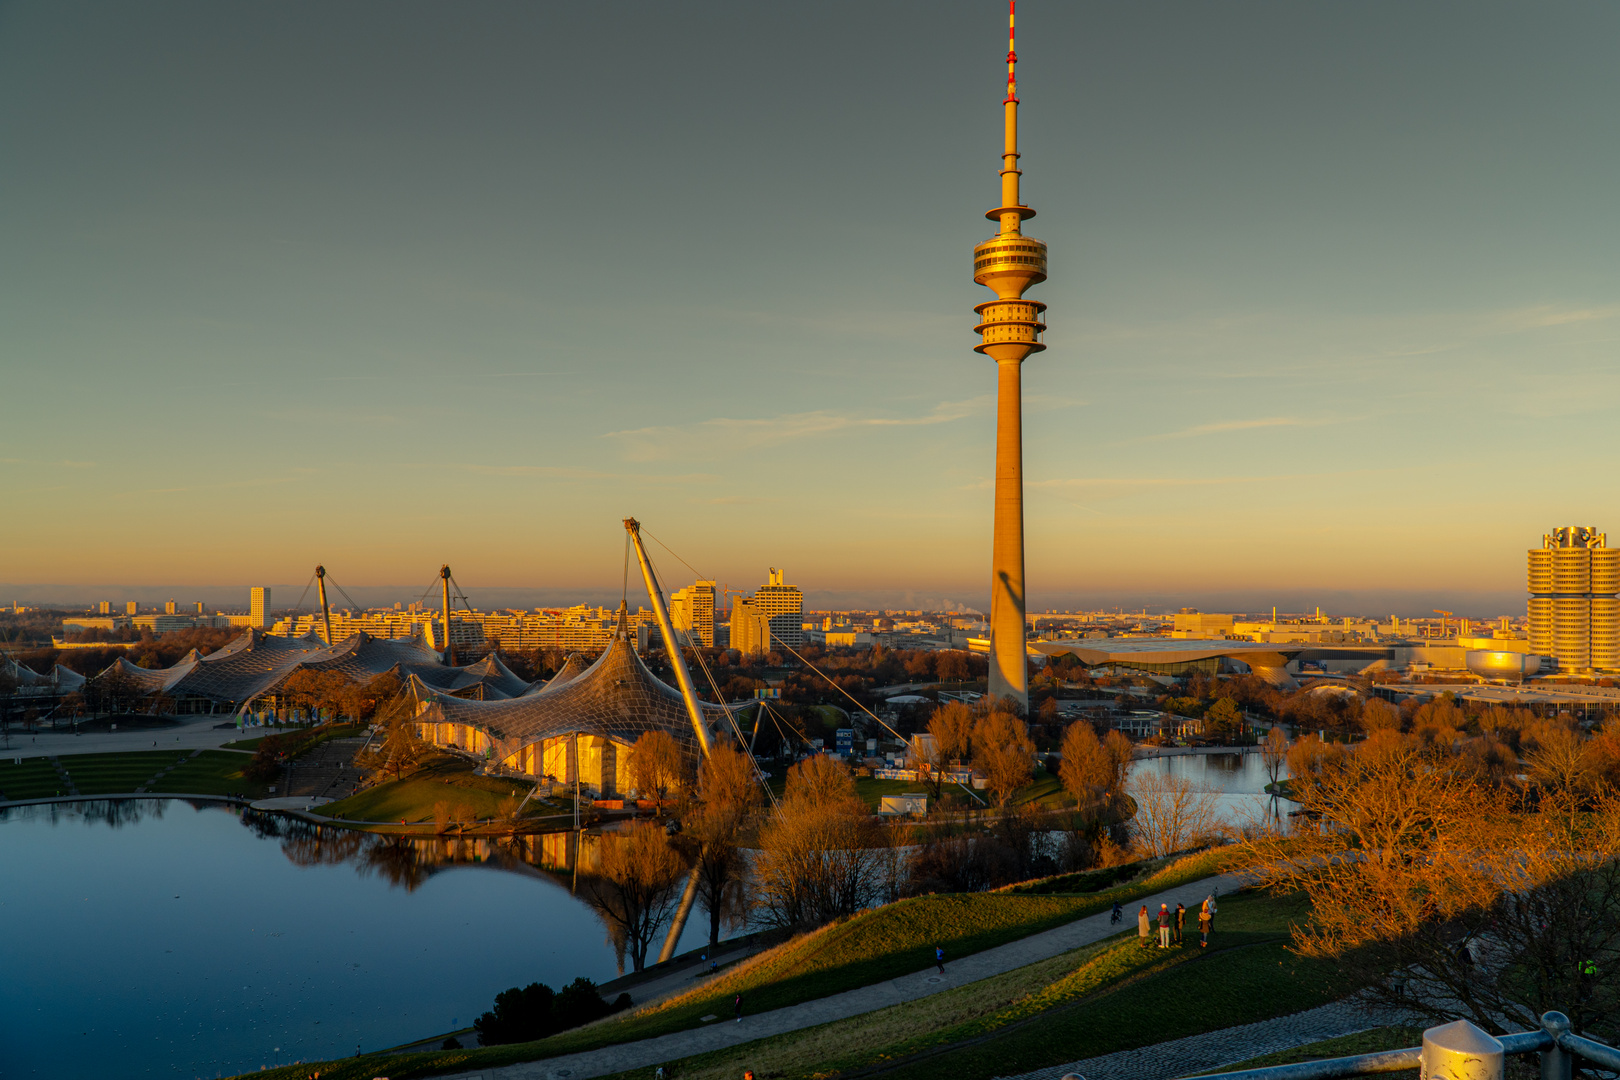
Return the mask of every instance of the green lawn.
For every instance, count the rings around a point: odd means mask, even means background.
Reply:
[[[47,758],[28,758],[16,765],[10,757],[0,761],[0,794],[7,800],[45,798],[67,794],[66,788]]]
[[[322,808],[323,813],[356,821],[413,822],[433,822],[435,803],[464,804],[475,818],[495,816],[500,801],[515,794],[521,800],[533,784],[515,779],[475,776],[472,763],[454,755],[440,755],[401,780],[387,781]],[[557,812],[540,802],[537,796],[525,809],[525,815]]]
[[[349,723],[333,723],[326,726],[307,730],[309,737],[308,741],[300,747],[300,753],[306,752],[328,739],[354,736],[364,734],[368,727],[363,723],[351,722]],[[223,744],[227,749],[255,751],[265,739],[280,736],[267,735],[234,741]],[[297,737],[301,732],[293,730],[281,734]]]
[[[158,782],[154,790],[177,793],[216,795],[238,794],[248,798],[262,798],[268,794],[268,784],[247,778],[242,772],[252,759],[246,755],[219,750],[205,750],[195,758],[186,761]]]
[[[934,895],[897,902],[808,934],[745,961],[712,981],[643,1010],[520,1047],[494,1047],[471,1052],[440,1052],[387,1058],[387,1075],[399,1078],[521,1061],[588,1050],[701,1026],[704,1014],[729,1015],[733,994],[742,993],[750,1013],[775,1009],[923,970],[931,965],[935,944],[943,946],[949,958],[958,958],[1109,909],[1116,898],[1126,901],[1219,872],[1219,851],[1187,857],[1144,879],[1114,890],[1082,896],[1025,896],[997,893]],[[378,1061],[361,1058],[349,1073],[344,1062],[322,1067],[322,1076],[341,1080],[382,1075]],[[1131,951],[1126,959],[1133,963],[1161,963],[1166,957],[1154,949],[1146,959]],[[1228,918],[1223,901],[1222,929],[1232,922],[1234,938],[1241,924]],[[1188,960],[1192,949],[1174,955]]]
[[[157,750],[135,752],[63,756],[59,759],[81,795],[92,795],[132,793],[149,783],[156,773],[188,756],[190,751]]]

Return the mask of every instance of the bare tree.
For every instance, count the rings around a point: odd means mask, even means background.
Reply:
[[[1188,779],[1152,768],[1144,768],[1132,777],[1131,792],[1138,806],[1132,825],[1137,845],[1147,854],[1156,857],[1182,850],[1217,831],[1217,804],[1215,794],[1196,785]]]
[[[1113,812],[1122,791],[1130,755],[1128,742],[1122,757],[1117,741],[1112,738],[1118,732],[1111,732],[1109,742],[1098,739],[1092,726],[1088,721],[1081,720],[1070,724],[1065,732],[1061,748],[1062,761],[1058,772],[1065,788],[1079,803],[1082,809],[1095,816]]]
[[[1000,804],[1005,806],[1016,790],[1029,783],[1033,776],[1035,746],[1027,733],[1027,725],[1009,712],[995,711],[984,717],[973,730],[974,767],[985,776],[989,789],[996,794]]]
[[[717,947],[722,920],[738,923],[746,916],[746,860],[740,848],[740,835],[759,799],[759,785],[751,758],[725,745],[717,746],[699,768],[698,801],[687,813],[682,834],[692,846],[698,878],[698,899],[710,919],[710,948]]]
[[[845,772],[837,783],[837,774],[827,772],[818,755],[794,766],[788,776],[787,793],[777,813],[761,832],[759,858],[754,885],[757,918],[768,925],[800,929],[813,927],[857,912],[892,889],[894,859]]]
[[[680,893],[686,864],[670,844],[663,828],[649,822],[641,822],[622,833],[605,833],[600,839],[598,873],[581,884],[587,899],[608,928],[610,943],[628,952],[635,971],[643,970],[648,950],[669,921]]]
[[[1272,787],[1280,782],[1282,771],[1287,763],[1289,744],[1288,737],[1281,725],[1274,725],[1269,731],[1261,747],[1262,761]]]
[[[631,749],[629,767],[632,783],[643,796],[651,796],[660,806],[668,793],[679,786],[684,774],[684,764],[680,748],[673,737],[665,731],[650,731],[641,735]]]

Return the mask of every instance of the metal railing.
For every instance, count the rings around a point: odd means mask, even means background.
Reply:
[[[1493,1036],[1464,1019],[1425,1030],[1422,1046],[1332,1059],[1213,1074],[1221,1080],[1323,1080],[1420,1068],[1423,1077],[1444,1077],[1450,1080],[1503,1080],[1505,1056],[1538,1053],[1542,1080],[1570,1080],[1577,1056],[1606,1070],[1620,1071],[1620,1049],[1572,1033],[1569,1018],[1557,1011],[1543,1013],[1541,1030]]]

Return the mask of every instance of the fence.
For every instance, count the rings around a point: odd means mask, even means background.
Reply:
[[[1541,1030],[1494,1037],[1467,1021],[1459,1021],[1425,1030],[1423,1046],[1341,1058],[1216,1074],[1220,1080],[1325,1080],[1419,1068],[1425,1080],[1502,1080],[1506,1055],[1538,1053],[1542,1080],[1570,1080],[1577,1056],[1606,1070],[1620,1071],[1620,1049],[1572,1033],[1569,1018],[1557,1011],[1543,1014]]]

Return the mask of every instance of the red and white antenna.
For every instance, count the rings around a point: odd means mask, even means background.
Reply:
[[[1015,44],[1015,16],[1016,0],[1009,0],[1009,30],[1008,37],[1009,49],[1007,57],[1008,70],[1007,83],[1007,95],[1005,101],[1017,103],[1016,64],[1017,60]]]

